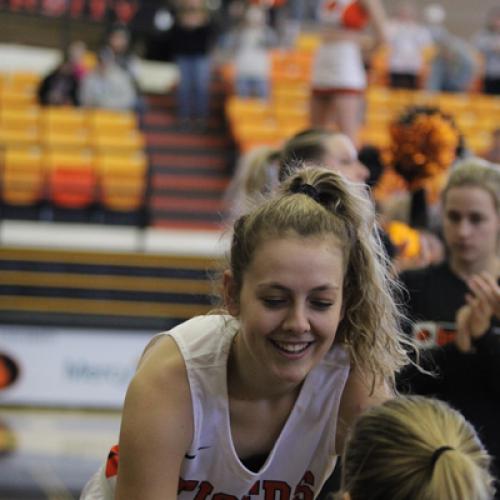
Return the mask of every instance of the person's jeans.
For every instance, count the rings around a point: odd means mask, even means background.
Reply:
[[[209,94],[211,79],[211,67],[209,55],[194,55],[192,56],[184,55],[176,57],[176,62],[178,66],[180,74],[177,97],[178,110],[178,114],[181,119],[197,118],[204,119],[208,118],[209,110]]]

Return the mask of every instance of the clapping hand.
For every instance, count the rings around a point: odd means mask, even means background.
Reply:
[[[463,352],[469,352],[472,348],[472,341],[479,338],[486,333],[490,325],[492,316],[500,317],[500,288],[492,275],[486,272],[483,272],[474,276],[468,280],[468,285],[472,293],[465,294],[466,304],[459,309],[456,315],[457,335],[455,341],[457,348]]]

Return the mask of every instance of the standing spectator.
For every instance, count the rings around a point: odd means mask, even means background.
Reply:
[[[486,27],[475,36],[475,45],[481,53],[484,58],[485,64],[483,78],[483,91],[488,94],[500,95],[500,7],[493,7],[488,13]]]
[[[215,26],[210,13],[203,0],[178,0],[176,7],[174,24],[169,34],[171,48],[180,72],[180,79],[178,87],[178,117],[185,125],[192,120],[205,127],[209,113],[209,95],[211,80],[211,52],[215,39]]]
[[[466,92],[471,86],[477,71],[477,55],[472,46],[464,40],[450,33],[444,26],[445,14],[444,8],[438,4],[430,4],[424,11],[425,18],[432,36],[435,48],[435,52],[430,65],[430,71],[426,86],[428,90],[439,92]]]
[[[319,19],[323,26],[322,41],[315,56],[312,73],[311,122],[312,126],[318,128],[329,128],[332,118],[339,130],[347,135],[355,145],[358,141],[358,131],[362,122],[362,108],[365,89],[367,85],[362,53],[362,49],[373,50],[378,43],[386,40],[386,25],[384,8],[380,0],[362,0],[358,1],[346,0],[321,0]],[[375,30],[375,37],[366,34],[364,30],[371,19]]]
[[[244,15],[243,25],[236,28],[229,35],[226,42],[228,50],[233,53],[232,61],[234,61],[236,84],[236,93],[241,97],[256,97],[267,99],[269,95],[269,83],[271,67],[270,48],[276,45],[278,40],[274,30],[267,25],[264,9],[257,6],[250,6]]]
[[[428,29],[417,21],[417,14],[415,6],[411,1],[403,0],[398,4],[394,17],[388,22],[389,62],[389,75],[391,88],[403,88],[416,89],[419,85],[419,79],[422,74],[424,67],[424,53],[432,44],[432,38]]]

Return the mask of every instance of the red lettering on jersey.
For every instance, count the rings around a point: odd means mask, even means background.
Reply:
[[[119,451],[119,445],[114,445],[111,449],[108,455],[105,468],[105,477],[110,478],[117,475],[118,471]]]
[[[310,471],[306,471],[304,475],[294,491],[294,500],[314,500],[314,490],[310,487],[314,487],[315,481],[314,474]]]
[[[279,481],[265,480],[262,485],[265,493],[265,500],[289,500],[291,492],[291,488],[285,481]],[[276,493],[280,493],[278,497],[276,497]]]
[[[195,500],[206,500],[208,497],[212,492],[214,488],[212,484],[210,482],[206,481],[202,481],[200,484],[199,489],[194,499]]]
[[[451,342],[453,342],[456,335],[456,332],[453,330],[441,328],[439,328],[437,334],[437,345],[442,346]]]
[[[179,479],[178,490],[178,494],[182,492],[183,491],[194,491],[197,486],[199,483],[199,481],[193,480],[185,480],[182,478]]]
[[[213,500],[237,500],[239,499],[235,496],[227,494],[222,493],[218,493],[212,496]]]
[[[250,500],[250,496],[252,496],[259,495],[260,491],[260,481],[256,481],[249,491],[247,496],[242,497],[242,500]]]

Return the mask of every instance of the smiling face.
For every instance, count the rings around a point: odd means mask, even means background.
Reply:
[[[444,216],[443,227],[445,240],[450,252],[451,260],[458,265],[482,267],[483,263],[496,256],[497,243],[500,227],[500,220],[491,194],[484,189],[473,186],[464,186],[462,187],[453,187],[447,192],[444,205]]]
[[[343,256],[341,248],[332,236],[303,238],[298,236],[268,239],[258,247],[244,275],[242,287],[238,299],[229,304],[229,312],[240,319],[241,328],[238,340],[239,359],[250,367],[249,371],[262,375],[267,381],[285,386],[297,386],[320,361],[332,346],[342,312]],[[226,297],[234,296],[234,283],[229,273],[225,279]]]

